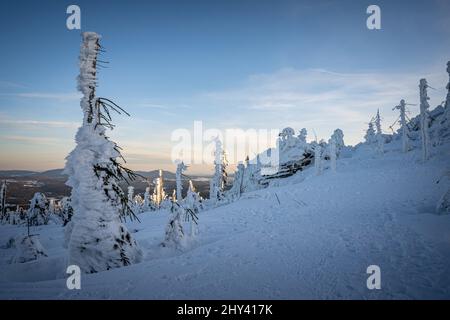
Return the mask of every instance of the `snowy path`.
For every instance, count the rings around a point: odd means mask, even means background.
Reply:
[[[0,278],[0,298],[91,298],[228,299],[331,299],[335,298],[378,299],[450,298],[450,217],[432,214],[440,189],[435,183],[444,163],[438,160],[425,165],[393,155],[388,155],[383,159],[365,159],[358,168],[354,165],[360,159],[343,159],[336,174],[327,171],[321,176],[290,177],[283,186],[246,194],[237,202],[200,214],[200,234],[196,244],[185,253],[175,253],[157,246],[163,235],[163,227],[167,218],[164,214],[144,214],[142,224],[130,226],[139,229],[135,236],[147,254],[144,263],[92,275],[83,275],[81,291],[70,291],[65,288],[64,269],[64,251],[59,245],[62,235],[60,227],[48,227],[48,232],[41,231],[44,246],[51,248],[49,258],[33,263],[18,265],[1,264],[2,274]],[[368,290],[366,268],[374,264],[381,267],[381,290]],[[8,227],[0,240],[4,243],[13,227]],[[3,249],[2,260],[10,250]],[[399,161],[400,165],[393,166],[391,161]],[[304,181],[291,185],[296,179]]]

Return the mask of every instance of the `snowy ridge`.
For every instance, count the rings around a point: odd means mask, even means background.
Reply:
[[[1,250],[2,273],[0,277],[0,298],[160,298],[164,299],[181,298],[255,298],[343,298],[376,299],[449,298],[450,276],[447,269],[450,264],[450,216],[434,214],[436,202],[449,183],[435,184],[444,171],[449,169],[449,142],[434,146],[431,159],[423,164],[419,148],[403,155],[400,141],[396,139],[385,147],[385,154],[381,155],[368,144],[362,144],[355,148],[351,156],[338,160],[336,174],[326,169],[322,175],[316,176],[312,167],[280,181],[279,185],[257,191],[244,193],[237,202],[199,213],[199,234],[184,252],[159,246],[168,216],[166,211],[139,215],[143,223],[128,223],[129,228],[145,253],[144,262],[122,268],[83,276],[82,290],[68,291],[65,286],[65,252],[61,245],[63,233],[59,226],[43,226],[36,229],[49,256],[36,261],[17,265],[8,265],[13,249]],[[373,264],[379,265],[382,272],[382,290],[369,291],[366,286],[366,267]],[[17,232],[16,226],[3,226],[0,243],[6,243],[11,235]]]

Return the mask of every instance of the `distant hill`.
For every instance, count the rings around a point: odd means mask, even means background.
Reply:
[[[63,174],[63,169],[54,169],[40,172],[28,170],[6,170],[0,171],[0,180],[8,180],[7,195],[7,200],[9,204],[27,206],[30,200],[35,192],[44,192],[46,196],[59,199],[70,194],[70,188],[65,185],[68,177]],[[153,170],[151,171],[137,171],[136,173],[143,177],[137,177],[135,181],[131,181],[131,185],[135,188],[135,193],[143,194],[146,187],[150,186],[153,192],[153,180],[159,176],[159,170]],[[186,175],[183,180],[184,193],[188,190],[188,178],[193,180],[195,186],[202,196],[207,197],[209,192],[209,178],[205,176],[193,175]],[[165,180],[165,188],[167,193],[171,194],[172,190],[177,187],[175,185],[176,174],[169,171],[163,171],[163,176]],[[121,183],[122,188],[126,193],[127,183]]]
[[[0,170],[0,177],[22,177],[27,176],[38,173],[39,172],[24,170]]]

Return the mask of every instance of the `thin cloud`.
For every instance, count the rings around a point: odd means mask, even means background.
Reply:
[[[17,142],[31,143],[48,144],[53,144],[62,142],[64,140],[51,137],[33,137],[29,136],[9,135],[0,135],[0,140],[10,141]]]
[[[354,73],[342,73],[321,69],[309,69],[305,70],[289,69],[283,69],[273,73],[252,75],[241,85],[233,89],[206,93],[199,95],[201,99],[209,105],[219,108],[229,108],[231,120],[244,126],[265,126],[269,128],[278,126],[297,125],[296,129],[309,125],[315,128],[317,132],[325,138],[335,128],[340,127],[346,132],[350,133],[346,136],[349,142],[356,143],[361,140],[366,123],[376,112],[379,107],[383,114],[385,130],[394,122],[398,115],[390,110],[403,99],[410,103],[418,103],[418,87],[419,79],[425,77],[431,86],[437,89],[429,92],[431,99],[429,104],[433,107],[441,103],[446,94],[445,87],[448,81],[448,75],[445,70],[445,62],[435,68],[430,68],[431,72],[387,73],[376,72]],[[418,113],[418,106],[410,107],[413,113]],[[233,118],[233,113],[240,116]]]
[[[35,92],[32,92],[28,93],[0,93],[1,96],[9,96],[21,98],[38,99],[50,100],[54,100],[62,102],[79,100],[82,96],[81,93],[74,92],[68,93],[49,93]]]
[[[17,126],[36,126],[41,127],[62,128],[77,128],[81,125],[80,124],[76,122],[56,121],[46,121],[26,120],[0,120],[0,124],[6,125]]]
[[[15,82],[7,81],[0,81],[0,87],[10,88],[14,88],[23,89],[27,87],[23,85]]]

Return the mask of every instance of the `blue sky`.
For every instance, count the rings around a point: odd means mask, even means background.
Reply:
[[[107,51],[101,58],[110,62],[108,68],[100,70],[98,95],[114,99],[132,114],[131,118],[116,117],[117,128],[109,135],[123,147],[131,168],[148,170],[157,168],[174,169],[170,160],[171,134],[177,128],[192,129],[194,120],[202,120],[205,128],[280,129],[289,125],[298,130],[303,127],[316,132],[319,138],[327,138],[336,127],[343,129],[346,142],[354,144],[361,140],[368,120],[380,107],[386,132],[397,116],[391,109],[402,97],[415,104],[418,99],[418,80],[425,76],[436,90],[430,93],[434,106],[443,100],[448,76],[445,71],[445,64],[450,58],[450,0],[404,1],[146,1],[7,1],[0,2],[0,30],[2,42],[0,56],[0,169],[29,169],[40,170],[63,167],[66,154],[74,147],[73,137],[82,117],[76,90],[77,62],[80,43],[80,31],[66,29],[66,6],[77,3],[81,9],[81,31],[96,31],[102,35],[102,43]],[[367,30],[366,25],[366,9],[372,3],[381,7],[381,30]],[[410,110],[417,113],[417,106]]]

